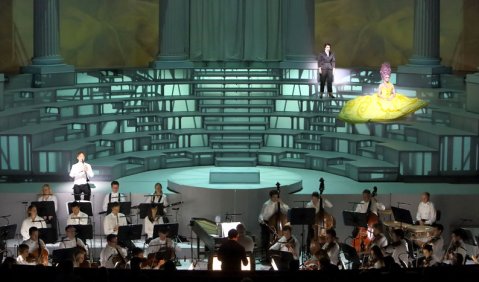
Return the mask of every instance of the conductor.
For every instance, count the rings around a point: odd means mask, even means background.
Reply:
[[[248,264],[248,260],[247,260],[245,248],[237,242],[238,238],[238,231],[235,229],[231,229],[228,233],[228,240],[221,245],[218,251],[218,260],[222,262],[221,269],[224,271],[241,271],[241,262],[245,266]]]

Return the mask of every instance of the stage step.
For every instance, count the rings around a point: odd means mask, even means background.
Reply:
[[[215,166],[222,167],[253,167],[257,165],[257,158],[255,157],[216,157],[215,160]]]

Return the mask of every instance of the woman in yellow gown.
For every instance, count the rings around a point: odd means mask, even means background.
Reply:
[[[361,96],[347,102],[343,107],[337,118],[350,123],[377,122],[399,119],[406,116],[428,105],[426,102],[417,98],[410,98],[395,92],[394,85],[390,82],[391,66],[387,63],[383,63],[380,71],[383,82],[379,85],[378,92],[371,95]]]

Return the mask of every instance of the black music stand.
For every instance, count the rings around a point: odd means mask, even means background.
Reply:
[[[86,243],[85,240],[88,239],[93,239],[93,226],[90,224],[86,225],[73,225],[71,226],[75,227],[76,233],[76,237],[80,238],[81,239]]]
[[[30,203],[33,205],[37,208],[37,212],[38,216],[42,217],[49,216],[55,217],[55,209],[54,202],[52,201],[35,201]]]
[[[343,221],[345,226],[364,227],[368,227],[367,224],[368,218],[367,213],[361,213],[350,211],[343,211]]]
[[[69,260],[73,260],[73,255],[75,251],[76,248],[74,247],[72,248],[67,248],[57,249],[53,250],[52,255],[52,265],[55,266],[62,261]]]
[[[6,240],[13,239],[15,236],[17,224],[13,224],[11,225],[1,226],[0,229],[0,260],[3,259],[3,253],[7,251],[7,247]]]
[[[153,205],[158,205],[154,203],[153,204],[149,203],[141,203],[138,207],[139,209],[140,219],[143,219],[148,216],[148,213],[150,209]]]
[[[286,271],[290,270],[290,265],[291,263],[294,259],[292,253],[283,251],[275,250],[270,250],[269,249],[268,254],[272,261],[273,260],[277,267],[277,270],[282,271]]]
[[[120,213],[122,213],[126,215],[130,215],[131,209],[131,202],[120,202]],[[111,212],[111,207],[113,203],[114,202],[110,202],[109,204],[108,202],[107,213],[108,214],[112,213]]]
[[[142,224],[137,224],[135,225],[131,225],[119,226],[118,231],[118,240],[121,241],[126,241],[137,240],[141,239],[142,228]]]
[[[167,233],[167,237],[175,240],[178,235],[179,224],[177,223],[170,223],[168,224],[158,224],[154,225],[153,238],[154,239],[158,237],[159,230],[160,231],[166,231]]]
[[[305,254],[304,239],[304,226],[306,225],[310,226],[310,225],[314,224],[316,212],[315,208],[292,208],[289,212],[290,220],[290,224],[293,225],[300,225],[302,226],[301,239],[301,251],[304,255]],[[303,259],[306,256],[302,256]],[[303,260],[301,264],[303,264]]]
[[[391,209],[393,214],[394,220],[401,223],[410,224],[414,224],[410,211],[408,210],[392,206],[391,205]]]
[[[38,229],[39,233],[39,238],[43,240],[45,244],[52,244],[57,242],[58,237],[56,228],[40,228]]]
[[[93,216],[92,205],[90,201],[77,201],[80,207],[80,211],[88,215],[89,216]],[[72,214],[72,210],[71,205],[74,203],[72,202],[68,202],[68,214]]]

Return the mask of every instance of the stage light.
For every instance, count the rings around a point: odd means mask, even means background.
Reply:
[[[218,260],[218,256],[216,254],[212,256],[211,255],[208,261],[208,270],[218,271],[222,269],[221,268],[222,262]],[[247,256],[248,263],[246,266],[242,264],[241,265],[241,269],[242,271],[246,271],[255,270],[254,258],[253,258],[251,254],[250,254],[248,255]]]

